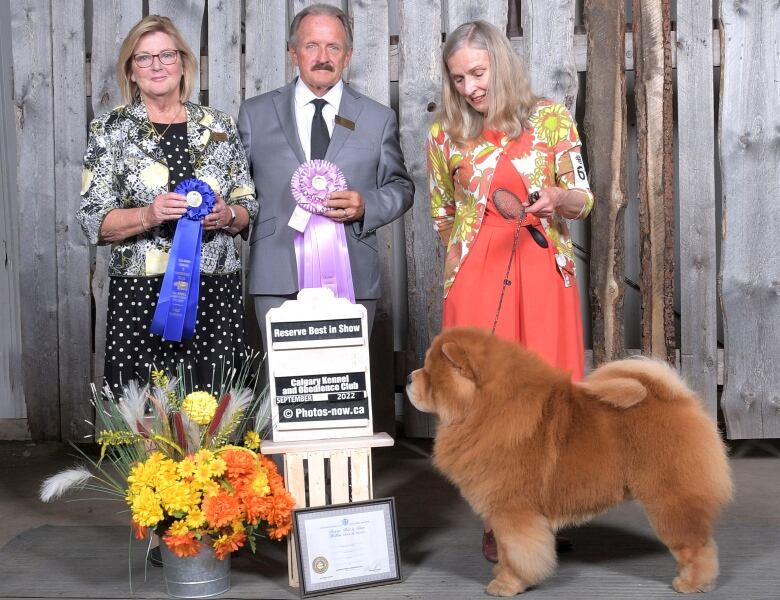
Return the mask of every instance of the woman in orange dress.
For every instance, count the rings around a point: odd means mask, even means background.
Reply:
[[[463,24],[448,36],[442,52],[442,101],[437,121],[431,127],[427,146],[432,218],[447,250],[444,274],[443,327],[476,326],[494,330],[495,334],[525,345],[556,366],[570,372],[574,380],[582,379],[584,350],[579,298],[574,269],[574,255],[567,220],[586,218],[594,204],[580,152],[581,145],[574,120],[564,105],[532,95],[524,67],[504,34],[486,22],[476,21]],[[496,560],[495,541],[488,530],[483,540],[483,551],[489,560]]]

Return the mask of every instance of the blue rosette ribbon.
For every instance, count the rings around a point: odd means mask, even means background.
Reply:
[[[179,342],[191,339],[194,333],[197,316],[200,275],[202,228],[202,219],[210,213],[216,201],[215,194],[206,182],[196,178],[190,178],[179,183],[173,191],[187,197],[187,210],[177,223],[167,267],[162,283],[159,297],[151,325],[151,331],[166,340]]]

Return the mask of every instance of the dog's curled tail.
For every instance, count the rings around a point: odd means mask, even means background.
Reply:
[[[576,384],[584,393],[616,408],[626,409],[643,401],[648,395],[647,385],[650,381],[663,383],[674,391],[685,396],[691,394],[678,375],[669,365],[661,361],[640,357],[635,357],[605,364],[594,371],[583,381]]]

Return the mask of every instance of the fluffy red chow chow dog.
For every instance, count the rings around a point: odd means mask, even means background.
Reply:
[[[678,573],[671,584],[680,593],[712,590],[720,567],[712,529],[723,506],[732,498],[732,483],[725,449],[713,422],[704,412],[699,399],[667,364],[647,359],[620,360],[601,366],[580,383],[572,383],[569,374],[554,368],[527,349],[478,329],[454,328],[443,331],[428,349],[424,367],[411,373],[406,390],[412,403],[421,411],[438,414],[440,421],[434,448],[434,464],[453,482],[476,513],[493,528],[498,546],[498,563],[486,591],[494,596],[514,596],[549,576],[556,566],[554,531],[564,526],[579,523],[632,497],[642,504],[659,537],[669,548],[678,563]]]

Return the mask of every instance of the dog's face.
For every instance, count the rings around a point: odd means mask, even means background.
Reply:
[[[528,438],[537,428],[541,419],[544,405],[556,386],[558,393],[569,389],[570,383],[567,374],[554,370],[534,353],[516,344],[499,338],[482,329],[458,327],[445,330],[436,337],[428,350],[423,368],[416,370],[409,376],[406,390],[411,403],[420,411],[439,415],[441,425],[457,424],[467,419],[473,425],[480,421],[490,422],[490,427],[494,434],[517,440]]]
[[[406,388],[409,399],[416,408],[423,412],[437,414],[444,424],[461,420],[474,401],[477,387],[480,383],[478,363],[475,359],[480,353],[482,344],[479,336],[474,337],[462,334],[458,336],[452,334],[453,330],[448,330],[435,338],[427,352],[423,368],[413,371],[409,377]]]

